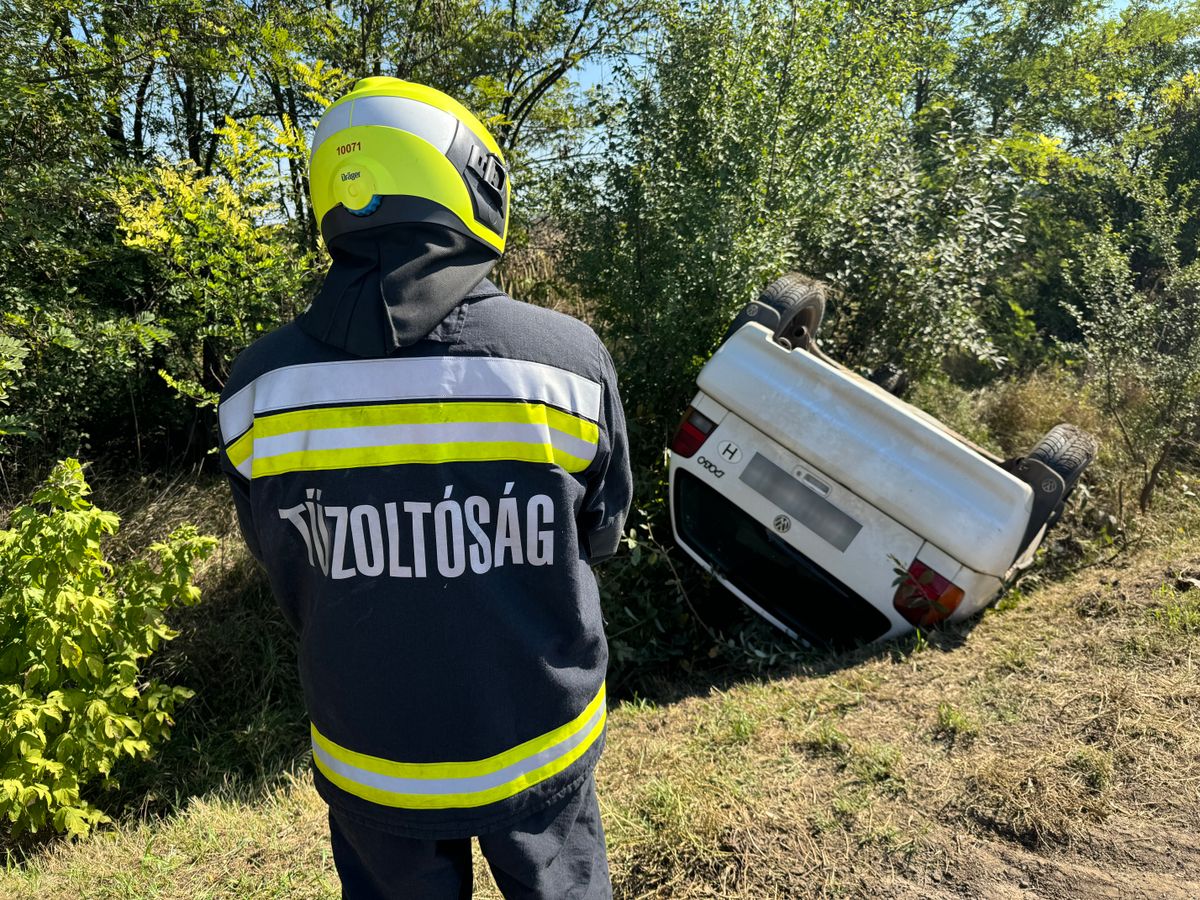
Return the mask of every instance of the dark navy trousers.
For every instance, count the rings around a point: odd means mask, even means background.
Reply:
[[[506,900],[610,900],[612,895],[604,837],[592,775],[578,790],[506,831],[477,836],[481,849],[496,882]],[[472,855],[470,839],[426,840],[397,837],[329,811],[333,856],[342,885],[344,900],[469,900],[472,895]]]

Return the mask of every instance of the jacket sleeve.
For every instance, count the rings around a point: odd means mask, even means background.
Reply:
[[[220,464],[230,486],[240,530],[249,549],[255,559],[262,563],[263,557],[261,546],[254,523],[250,495],[250,483],[248,478],[236,469],[229,457],[225,438],[218,427],[218,435]]]
[[[617,386],[616,374],[611,357],[606,348],[598,342],[603,393],[601,406],[600,437],[596,459],[589,472],[588,485],[580,515],[581,537],[585,540],[589,560],[593,565],[612,556],[619,547],[632,497],[632,485],[625,418]]]
[[[259,562],[263,564],[263,557],[253,520],[249,492],[249,483],[239,472],[226,470],[226,474],[230,485],[241,533],[251,553]]]

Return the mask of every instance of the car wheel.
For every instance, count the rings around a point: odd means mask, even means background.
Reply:
[[[790,348],[811,349],[823,318],[826,302],[826,286],[821,282],[792,271],[783,275],[763,290],[758,299],[759,303],[769,306],[779,314],[779,322],[774,331],[774,339],[782,345]]]
[[[1095,457],[1099,445],[1093,436],[1075,426],[1065,423],[1054,426],[1031,450],[1027,457],[1040,461],[1062,477],[1065,485],[1064,498],[1069,494],[1083,472]]]
[[[893,395],[900,397],[907,391],[910,381],[908,374],[903,370],[890,363],[885,363],[871,372],[867,379]]]

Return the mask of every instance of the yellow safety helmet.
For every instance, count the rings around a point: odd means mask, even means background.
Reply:
[[[358,81],[350,92],[328,108],[322,117],[313,140],[309,174],[311,201],[318,225],[327,244],[341,236],[386,224],[415,222],[441,224],[502,254],[505,245],[510,188],[507,170],[500,148],[481,122],[457,101],[436,89],[391,77],[371,77]]]

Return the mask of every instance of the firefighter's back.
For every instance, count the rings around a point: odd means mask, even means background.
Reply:
[[[485,280],[424,339],[382,358],[358,358],[315,339],[293,323],[267,336],[239,358],[219,408],[226,463],[244,483],[240,500],[254,526],[250,544],[267,569],[274,593],[299,636],[300,670],[310,718],[318,789],[334,808],[415,836],[453,837],[493,829],[534,812],[590,775],[603,743],[606,647],[591,560],[615,550],[629,493],[623,423],[609,356],[589,327],[567,316],[513,301]]]

